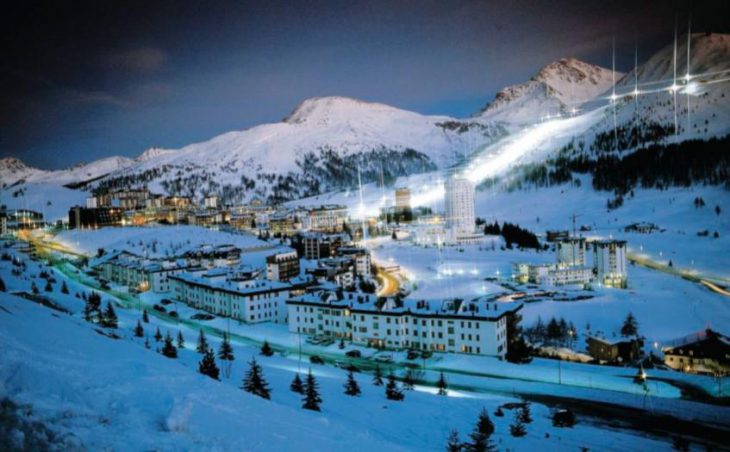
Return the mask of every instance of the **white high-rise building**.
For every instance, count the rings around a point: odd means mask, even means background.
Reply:
[[[560,240],[556,244],[556,250],[558,265],[562,267],[585,266],[586,262],[585,258],[586,242],[585,238],[581,237],[572,237]]]
[[[626,241],[622,240],[602,240],[592,242],[594,254],[593,261],[598,281],[606,286],[624,288],[627,286],[627,276]]]
[[[483,234],[475,234],[475,192],[474,185],[468,180],[464,178],[452,177],[445,182],[445,220],[447,236],[447,240],[454,243],[471,243],[478,242],[483,240]]]

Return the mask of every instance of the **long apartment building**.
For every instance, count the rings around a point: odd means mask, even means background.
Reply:
[[[213,314],[232,318],[248,323],[259,323],[264,322],[285,323],[287,319],[286,300],[300,292],[301,286],[279,282],[260,279],[251,279],[231,273],[225,273],[217,271],[182,273],[174,276],[170,276],[171,288],[174,298],[194,308],[204,310]]]
[[[161,293],[170,291],[169,277],[191,269],[186,260],[182,259],[166,259],[162,260],[145,258],[126,251],[115,251],[95,259],[91,264],[99,273],[101,277],[107,281],[124,286],[131,290],[144,291],[150,290],[157,293]]]
[[[324,290],[315,290],[300,296],[290,298],[287,302],[289,331],[293,333],[346,339],[358,344],[380,348],[428,350],[442,352],[454,352],[503,357],[507,351],[507,326],[510,316],[515,316],[522,307],[520,303],[489,302],[480,298],[468,301],[457,299],[438,301],[399,300],[361,293],[340,293]]]

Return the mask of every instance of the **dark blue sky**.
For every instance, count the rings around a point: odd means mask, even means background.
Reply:
[[[617,39],[619,70],[632,67],[634,43],[639,42],[640,60],[672,40],[675,14],[686,27],[687,7],[683,2],[650,2],[520,1],[498,2],[468,1],[310,1],[286,2],[273,0],[260,2],[127,1],[123,2],[30,2],[0,6],[0,22],[4,35],[0,68],[0,156],[17,156],[30,164],[46,168],[58,168],[111,155],[135,156],[150,146],[174,148],[228,131],[282,119],[302,100],[311,96],[342,95],[382,102],[423,113],[468,116],[488,102],[501,87],[528,79],[542,66],[565,55],[610,67],[612,37]],[[721,2],[706,2],[692,8],[694,30],[724,32],[729,28]]]

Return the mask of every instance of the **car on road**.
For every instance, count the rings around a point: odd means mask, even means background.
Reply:
[[[313,355],[309,357],[310,363],[315,364],[323,365],[324,364],[324,360],[319,356],[317,355]]]
[[[385,363],[390,363],[394,362],[394,357],[390,354],[381,354],[383,355],[378,355],[375,359],[375,361]]]
[[[362,354],[360,350],[348,350],[345,355],[352,358],[359,358],[363,355]]]
[[[420,356],[418,351],[414,350],[409,350],[407,354],[407,359],[410,360],[414,360],[418,358]]]

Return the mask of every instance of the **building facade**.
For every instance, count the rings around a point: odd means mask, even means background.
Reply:
[[[266,257],[266,271],[267,279],[271,281],[286,281],[299,276],[300,270],[300,262],[296,251],[289,251],[291,252],[279,253]]]
[[[626,241],[622,240],[600,240],[591,242],[593,247],[593,262],[597,280],[602,284],[609,287],[626,288],[628,279],[626,252]]]
[[[333,291],[314,291],[287,301],[290,332],[302,334],[346,339],[358,344],[380,348],[425,350],[443,352],[455,352],[502,357],[507,353],[507,328],[508,316],[516,314],[523,306],[518,303],[491,303],[475,301],[447,300],[438,303],[422,301],[387,299],[360,293],[344,293],[341,298]]]
[[[586,239],[582,237],[570,237],[570,238],[558,240],[556,244],[556,254],[558,265],[562,267],[576,266],[581,267],[586,266],[586,260],[585,256],[586,252]]]
[[[216,315],[228,317],[248,323],[259,323],[264,322],[285,323],[287,319],[286,301],[295,291],[292,285],[284,283],[257,279],[242,279],[216,273],[208,276],[204,273],[189,273],[185,272],[170,277],[171,290],[175,299],[197,309],[201,309]]]

